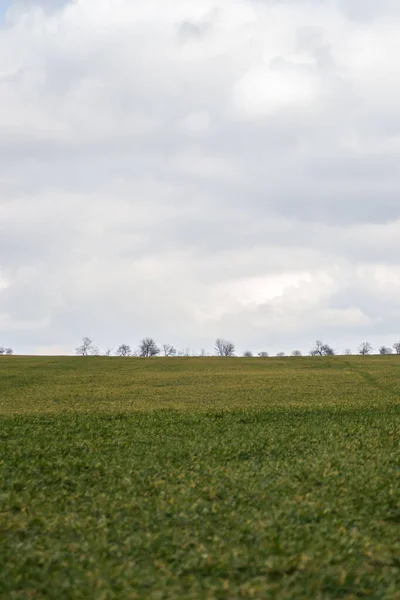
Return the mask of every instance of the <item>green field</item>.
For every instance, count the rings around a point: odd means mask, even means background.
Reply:
[[[400,357],[396,356],[262,359],[186,358],[158,359],[0,357],[0,599],[227,599],[246,598],[312,599],[347,598],[400,599]]]

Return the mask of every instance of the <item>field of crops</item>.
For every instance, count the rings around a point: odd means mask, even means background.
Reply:
[[[0,599],[11,599],[227,599],[245,598],[312,599],[400,599],[400,356],[256,359],[194,358],[153,359],[0,357]]]

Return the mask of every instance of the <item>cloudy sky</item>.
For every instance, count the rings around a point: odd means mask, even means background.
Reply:
[[[18,353],[71,353],[83,335],[90,336],[103,349],[125,342],[135,346],[143,335],[195,350],[211,349],[216,336],[232,339],[239,350],[308,351],[317,337],[329,342],[339,351],[368,339],[376,347],[400,340],[400,2],[394,0],[103,0],[0,0],[0,345],[13,346]]]

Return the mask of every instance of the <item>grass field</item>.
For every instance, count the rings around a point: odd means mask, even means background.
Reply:
[[[8,599],[224,599],[249,598],[309,599],[350,598],[400,599],[400,356],[263,359],[178,358],[170,359],[59,358],[0,357],[0,598]]]

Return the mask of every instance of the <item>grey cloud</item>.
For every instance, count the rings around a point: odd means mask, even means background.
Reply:
[[[180,43],[184,43],[193,40],[201,41],[212,33],[213,27],[221,15],[221,9],[216,7],[208,12],[206,16],[200,19],[184,19],[177,24],[177,38]]]
[[[330,306],[333,308],[344,309],[348,307],[351,302],[353,305],[359,307],[362,312],[376,322],[375,329],[375,333],[379,333],[379,331],[383,326],[393,328],[392,319],[400,316],[400,311],[393,306],[393,298],[382,297],[373,290],[362,281],[357,284],[350,283],[336,294],[334,294],[330,300]]]
[[[363,22],[364,21],[369,21],[387,15],[399,14],[399,6],[396,0],[383,0],[376,2],[373,0],[339,0],[339,5],[344,14],[351,19]]]
[[[21,11],[30,10],[34,7],[39,7],[50,13],[55,12],[59,10],[69,4],[73,2],[73,0],[14,0],[13,7],[16,10]]]
[[[235,3],[235,9],[213,13],[214,2],[207,2],[202,16],[187,7],[185,16],[173,1],[168,9],[153,0],[149,9],[122,2],[118,13],[104,0],[87,5],[86,18],[77,2],[65,13],[46,13],[57,5],[45,2],[40,41],[18,18],[0,34],[0,194],[0,322],[9,339],[3,341],[23,351],[60,347],[71,351],[82,335],[91,335],[100,346],[134,343],[144,334],[179,346],[210,347],[216,334],[232,337],[239,346],[271,350],[309,349],[315,337],[326,337],[338,348],[355,345],[365,337],[396,335],[398,316],[400,219],[397,133],[400,79],[385,77],[385,93],[375,84],[380,72],[370,70],[363,37],[358,43],[359,54],[342,58],[342,42],[353,48],[353,19],[363,6],[352,3],[354,12],[342,32],[343,15],[333,2],[318,3],[308,24],[297,2],[253,3],[254,19],[246,1]],[[391,34],[379,16],[391,12],[389,2],[379,14],[372,9],[357,23],[357,35],[374,35],[385,45]],[[255,68],[250,90],[238,102],[235,90]],[[269,105],[271,93],[283,100]],[[275,36],[276,25],[285,35]],[[296,99],[302,84],[305,94]]]
[[[211,27],[211,23],[206,21],[207,22],[196,22],[184,21],[178,25],[178,38],[180,42],[185,42],[194,38],[196,39],[200,39],[206,35],[210,31]]]

